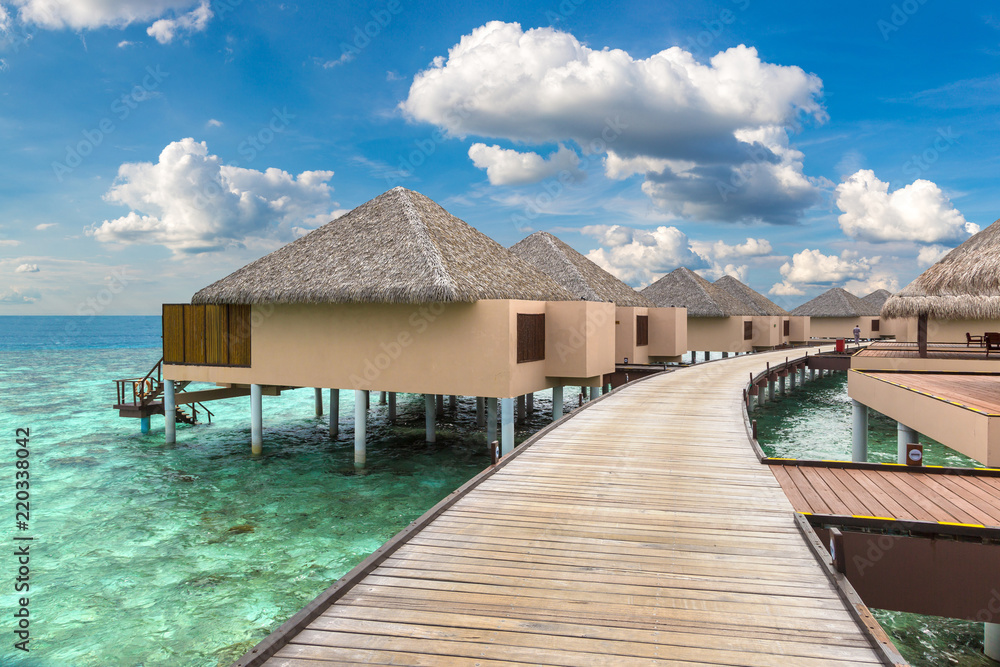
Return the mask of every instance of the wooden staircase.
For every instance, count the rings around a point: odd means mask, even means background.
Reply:
[[[152,415],[164,415],[163,395],[165,382],[173,382],[175,391],[175,418],[177,422],[193,425],[198,423],[199,411],[203,413],[210,424],[214,414],[199,400],[185,401],[184,391],[191,381],[176,381],[164,380],[162,376],[163,357],[154,366],[143,378],[130,378],[115,380],[117,391],[117,401],[113,408],[119,411],[119,416],[131,418],[147,418]],[[183,405],[189,406],[190,412]]]

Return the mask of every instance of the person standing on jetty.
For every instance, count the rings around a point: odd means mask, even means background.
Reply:
[[[860,335],[861,331],[859,325],[856,324],[856,325],[853,330],[855,344],[858,345],[860,341]]]

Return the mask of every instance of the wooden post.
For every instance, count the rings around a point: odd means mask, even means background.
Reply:
[[[251,446],[252,454],[257,455],[262,454],[262,387],[258,384],[251,384],[251,392],[250,397],[251,401]]]
[[[486,417],[485,416],[485,397],[476,397],[476,421],[477,427],[481,428],[485,426]]]
[[[369,392],[366,390],[355,390],[355,419],[354,438],[355,442],[354,451],[354,458],[355,468],[364,468],[366,461],[366,432]]]
[[[339,435],[339,409],[340,405],[339,396],[339,389],[330,388],[329,393],[330,409],[329,428],[329,438],[334,439]]]
[[[506,455],[513,451],[514,445],[514,402],[513,398],[503,398],[501,402],[501,422],[502,426],[501,437],[501,454]]]
[[[322,388],[314,388],[315,417],[323,417],[323,403]]]
[[[852,461],[857,462],[866,462],[868,458],[868,408],[864,405],[856,400],[852,399],[853,428],[852,431],[853,438],[852,449]]]
[[[436,417],[435,394],[425,394],[425,438],[426,442],[431,443],[436,441],[436,431],[435,427]]]
[[[922,313],[918,315],[918,328],[917,332],[918,344],[918,353],[920,358],[927,358],[928,334],[927,330],[928,322],[928,313]]]
[[[837,572],[842,574],[846,574],[846,567],[847,561],[846,554],[844,550],[844,540],[842,532],[837,527],[831,527],[829,534],[829,548],[834,567]]]
[[[487,408],[486,426],[487,430],[487,442],[491,443],[497,440],[497,398],[486,398]]]
[[[165,440],[166,444],[175,444],[176,440],[176,417],[175,386],[172,380],[164,379],[164,397],[163,401],[164,405],[165,429]]]
[[[552,388],[553,421],[554,421],[562,417],[563,413],[563,386],[557,386]]]
[[[387,392],[383,391],[379,391],[379,405],[387,405]]]
[[[397,398],[396,392],[388,392],[388,418],[389,422],[393,424],[396,422],[397,414],[396,398]]]

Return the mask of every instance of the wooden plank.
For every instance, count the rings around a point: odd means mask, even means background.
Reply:
[[[212,365],[228,365],[229,360],[227,335],[228,331],[228,308],[224,305],[206,304],[205,309],[205,337],[206,363]]]
[[[1000,494],[991,492],[983,488],[971,477],[964,477],[948,475],[939,475],[940,479],[935,481],[965,500],[982,515],[983,521],[977,522],[989,526],[1000,526]]]
[[[162,327],[164,363],[180,364],[184,362],[184,334],[185,330],[184,323],[184,304],[162,304]]]
[[[186,304],[184,308],[184,343],[185,357],[184,362],[190,364],[205,364],[206,357],[205,350],[205,305],[196,305]]]
[[[252,343],[251,332],[252,327],[251,310],[250,305],[243,305],[229,304],[228,309],[228,334],[227,339],[229,364],[236,366],[251,366],[251,341]]]
[[[829,514],[835,513],[825,501],[821,493],[813,487],[812,481],[803,473],[803,468],[790,466],[785,469],[798,490],[800,495],[804,498],[808,505],[809,511],[814,513]]]
[[[889,510],[871,493],[844,469],[830,469],[829,472],[842,484],[861,502],[865,510],[862,514],[870,516],[889,516]]]

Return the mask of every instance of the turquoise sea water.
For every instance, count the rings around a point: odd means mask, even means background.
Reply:
[[[815,380],[754,412],[752,418],[757,420],[759,441],[767,455],[794,458],[850,460],[852,444],[852,421],[851,402],[847,392],[846,373],[837,373]],[[873,609],[873,613],[892,638],[902,655],[915,667],[961,666],[966,667],[995,666],[999,664],[983,656],[983,624],[947,618]],[[871,410],[869,418],[869,461],[896,462],[896,422]],[[979,463],[932,440],[922,437],[926,464],[981,467]]]
[[[314,417],[313,390],[303,389],[264,399],[265,453],[261,458],[249,456],[249,400],[237,398],[207,404],[216,415],[211,425],[179,426],[176,446],[163,445],[163,418],[154,416],[151,434],[140,435],[139,420],[117,417],[113,379],[144,375],[160,358],[159,318],[0,318],[0,434],[7,438],[0,495],[13,496],[14,429],[30,428],[31,520],[25,535],[31,535],[31,651],[27,656],[11,647],[9,622],[3,623],[0,664],[47,667],[228,665],[401,529],[490,463],[483,436],[475,429],[475,401],[466,399],[438,420],[438,443],[424,443],[422,396],[399,395],[397,427],[387,425],[385,409],[373,398],[368,427],[368,468],[360,474],[353,467],[353,392],[341,392],[341,433],[334,443],[328,439],[328,419]],[[550,396],[536,395],[536,416],[518,434],[520,440],[550,421]],[[0,527],[5,552],[12,541],[14,515],[11,502]],[[5,619],[18,598],[5,586],[3,600]],[[13,577],[11,559],[0,559],[0,577]]]

